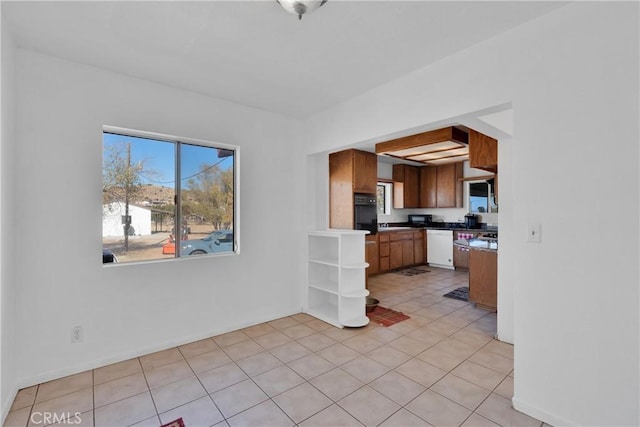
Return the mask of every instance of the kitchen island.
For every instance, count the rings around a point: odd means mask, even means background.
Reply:
[[[469,301],[476,303],[477,307],[493,311],[497,311],[497,252],[498,244],[497,239],[491,239],[476,238],[467,240],[465,239],[455,240],[454,245],[459,247],[463,247],[469,250]]]

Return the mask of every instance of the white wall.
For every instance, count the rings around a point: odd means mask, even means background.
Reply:
[[[3,415],[7,413],[14,398],[17,390],[16,385],[17,380],[15,350],[13,343],[16,335],[16,324],[15,320],[16,310],[15,304],[17,291],[16,286],[14,263],[15,262],[13,223],[15,219],[13,200],[14,191],[12,186],[13,180],[15,147],[14,142],[14,81],[15,77],[14,66],[15,47],[10,33],[2,18],[1,29],[1,87],[0,91],[1,107],[0,127],[1,131],[0,142],[0,335],[2,339],[0,343],[0,407]]]
[[[15,368],[20,387],[268,320],[301,311],[300,280],[303,257],[298,244],[303,207],[295,198],[302,190],[291,183],[300,172],[293,163],[292,136],[298,125],[284,117],[19,49],[16,53],[16,123],[14,193],[11,203],[20,209],[20,218],[12,225],[16,233],[15,252],[17,302],[14,322],[21,327],[14,344],[19,358]],[[103,267],[100,260],[101,240],[101,165],[103,124],[238,145],[240,149],[240,255],[190,258],[168,262]],[[85,336],[82,343],[70,344],[70,328],[82,324]],[[35,251],[33,244],[44,240],[47,246]],[[73,231],[60,237],[60,229]]]
[[[511,103],[514,111],[514,136],[508,145],[500,149],[500,190],[499,335],[515,339],[515,407],[555,425],[639,425],[639,277],[637,264],[640,254],[638,243],[639,198],[638,151],[638,3],[577,2],[416,72],[357,97],[308,119],[305,124],[311,137],[307,152],[312,153],[358,144],[434,124],[445,124],[456,118]],[[526,243],[528,223],[542,223],[542,244]],[[626,219],[623,225],[612,227],[612,207]],[[325,209],[319,195],[315,200],[319,213]]]

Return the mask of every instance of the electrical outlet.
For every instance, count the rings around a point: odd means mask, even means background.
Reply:
[[[84,341],[83,340],[83,330],[82,326],[76,326],[71,329],[71,343],[75,343]]]

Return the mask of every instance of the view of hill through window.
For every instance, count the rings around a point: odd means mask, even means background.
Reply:
[[[103,132],[103,210],[102,220],[103,262],[106,251],[114,254],[118,262],[154,260],[193,255],[235,252],[234,229],[234,170],[236,154],[234,149],[126,135],[115,133]]]

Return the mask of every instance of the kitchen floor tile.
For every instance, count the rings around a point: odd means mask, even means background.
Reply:
[[[110,404],[100,408],[96,408],[94,412],[95,422],[95,427],[107,427],[131,425],[156,415],[156,411],[149,391],[141,394]]]
[[[94,385],[98,385],[109,381],[128,376],[142,371],[142,367],[138,358],[136,358],[95,369],[93,373],[94,377]]]
[[[398,411],[388,418],[382,423],[381,422],[380,427],[431,427],[431,424],[428,423],[410,412],[403,408]]]
[[[28,425],[31,412],[31,406],[13,411],[8,414],[4,422],[3,427],[24,427]]]
[[[251,380],[246,380],[214,393],[210,395],[226,419],[231,417],[264,401],[268,400],[268,396]]]
[[[326,359],[336,365],[341,365],[350,361],[360,356],[358,352],[348,347],[341,343],[338,343],[319,352],[320,356],[324,357]]]
[[[198,355],[216,350],[220,348],[211,338],[201,340],[178,347],[184,358],[190,358]]]
[[[466,359],[462,356],[457,356],[447,352],[441,348],[438,348],[434,346],[417,355],[416,358],[421,360],[448,372],[453,369]]]
[[[295,423],[299,423],[324,409],[332,404],[333,402],[307,382],[277,396],[273,400]]]
[[[89,388],[93,386],[93,375],[92,371],[88,371],[69,376],[59,379],[47,382],[39,385],[34,403],[37,403],[52,399],[57,398],[70,393],[84,389]]]
[[[224,347],[224,351],[232,360],[237,361],[244,358],[260,353],[266,350],[263,348],[253,340],[247,340],[239,343]]]
[[[225,347],[245,341],[250,339],[245,333],[240,330],[238,330],[214,337],[213,338],[214,342],[221,347]]]
[[[467,359],[473,362],[488,368],[492,369],[501,373],[508,374],[513,370],[513,359],[508,358],[495,353],[490,352],[486,350],[479,350]]]
[[[365,356],[361,356],[341,366],[342,369],[356,378],[365,383],[367,383],[381,376],[389,371],[389,368]]]
[[[382,344],[381,342],[374,339],[368,337],[364,334],[360,334],[356,336],[342,341],[343,344],[362,354],[368,353],[368,352],[381,346]]]
[[[300,427],[359,427],[364,426],[342,408],[336,404],[334,404],[323,410],[299,424]]]
[[[93,388],[87,388],[85,389],[62,395],[62,396],[47,400],[43,402],[37,403],[33,406],[33,412],[38,412],[43,413],[47,412],[52,413],[66,413],[85,412],[93,409]]]
[[[254,339],[258,337],[266,335],[278,331],[274,327],[268,324],[262,323],[243,329],[243,332],[249,337]]]
[[[401,405],[405,405],[426,390],[425,387],[394,371],[392,371],[374,380],[368,385],[393,401]]]
[[[242,369],[232,362],[210,370],[199,373],[197,375],[203,385],[209,394],[220,390],[248,379],[248,377]]]
[[[290,317],[285,317],[283,318],[278,319],[268,322],[268,324],[276,329],[280,330],[294,326],[301,323]]]
[[[184,358],[180,352],[177,348],[171,348],[169,349],[150,354],[139,358],[143,369],[151,369],[184,359]]]
[[[509,344],[502,342],[498,341],[494,339],[482,348],[485,350],[508,358],[513,359],[513,346]]]
[[[36,393],[37,395],[38,386],[31,386],[33,387],[24,388],[18,391],[11,408],[10,407],[10,412],[16,411],[33,405],[35,401]]]
[[[148,386],[144,376],[142,373],[138,373],[111,381],[95,386],[93,400],[96,408],[139,394],[149,390]]]
[[[231,427],[251,426],[260,427],[270,426],[287,427],[294,425],[293,421],[271,400],[268,400],[255,406],[228,419],[228,422]]]
[[[160,387],[193,375],[193,371],[186,361],[181,360],[169,364],[147,370],[145,370],[144,375],[151,389]]]
[[[315,334],[317,331],[303,324],[298,324],[293,326],[279,330],[290,338],[295,340],[311,335]]]
[[[442,350],[455,356],[462,357],[466,359],[472,355],[477,351],[477,348],[469,344],[450,338],[448,338],[433,346],[433,348],[437,349]]]
[[[284,363],[288,363],[292,361],[300,358],[312,353],[310,350],[294,341],[283,345],[270,350],[271,353]]]
[[[287,336],[279,331],[276,331],[256,338],[253,340],[266,350],[270,350],[276,347],[292,342],[292,339]]]
[[[318,376],[335,368],[335,365],[320,356],[316,354],[311,354],[291,362],[287,365],[301,376],[307,380],[310,380]]]
[[[473,413],[462,425],[461,427],[500,427],[499,425],[481,416],[476,413]]]
[[[273,397],[297,386],[305,382],[305,380],[293,370],[287,366],[280,366],[280,367],[273,369],[258,376],[253,379],[255,382],[268,396]]]
[[[201,354],[197,356],[187,359],[187,362],[196,374],[203,372],[222,366],[231,362],[232,361],[223,350],[215,350],[211,352]]]
[[[480,415],[502,426],[536,427],[540,426],[540,421],[526,415],[512,408],[511,400],[492,393],[480,406],[476,412]]]
[[[333,328],[333,326],[321,320],[317,319],[314,318],[314,319],[305,323],[305,325],[317,331],[324,331]]]
[[[411,359],[410,355],[394,348],[386,345],[384,345],[373,350],[366,354],[366,356],[376,361],[389,368],[394,368],[402,364]]]
[[[363,424],[367,426],[376,426],[400,409],[400,405],[394,402],[372,388],[368,386],[364,386],[346,397],[339,401],[338,404]]]
[[[189,377],[159,388],[150,390],[157,409],[159,413],[165,412],[172,409],[197,399],[206,395],[207,393],[199,381],[195,376]]]
[[[315,378],[309,382],[334,401],[338,401],[365,385],[363,382],[352,376],[345,371],[339,368],[336,368]]]
[[[282,365],[282,362],[275,357],[270,353],[266,351],[247,357],[236,362],[236,363],[248,376],[252,377]]]
[[[506,377],[500,384],[493,392],[505,398],[509,399],[513,399],[513,377]]]
[[[426,387],[429,387],[435,383],[441,378],[446,375],[446,371],[440,369],[420,360],[414,358],[396,368],[395,371],[416,382]]]
[[[454,375],[449,374],[433,385],[430,389],[471,410],[475,410],[490,393],[490,391],[482,388]]]
[[[337,343],[336,341],[321,333],[316,333],[297,340],[298,343],[301,344],[310,350],[314,352],[321,350]]]
[[[503,374],[472,362],[467,360],[451,371],[451,373],[472,383],[491,391],[508,375]]]
[[[190,427],[201,426],[211,426],[224,420],[224,418],[209,396],[205,396],[201,398],[160,414],[162,424],[168,423],[181,417],[185,425]]]
[[[420,353],[430,347],[430,345],[407,336],[404,336],[392,341],[387,344],[388,345],[406,353],[412,356],[414,356]]]
[[[471,413],[471,411],[430,390],[426,390],[425,392],[409,403],[405,408],[434,426],[457,426],[463,423]]]
[[[308,314],[304,313],[298,313],[289,317],[301,323],[306,323],[314,320],[318,320],[316,318]]]

